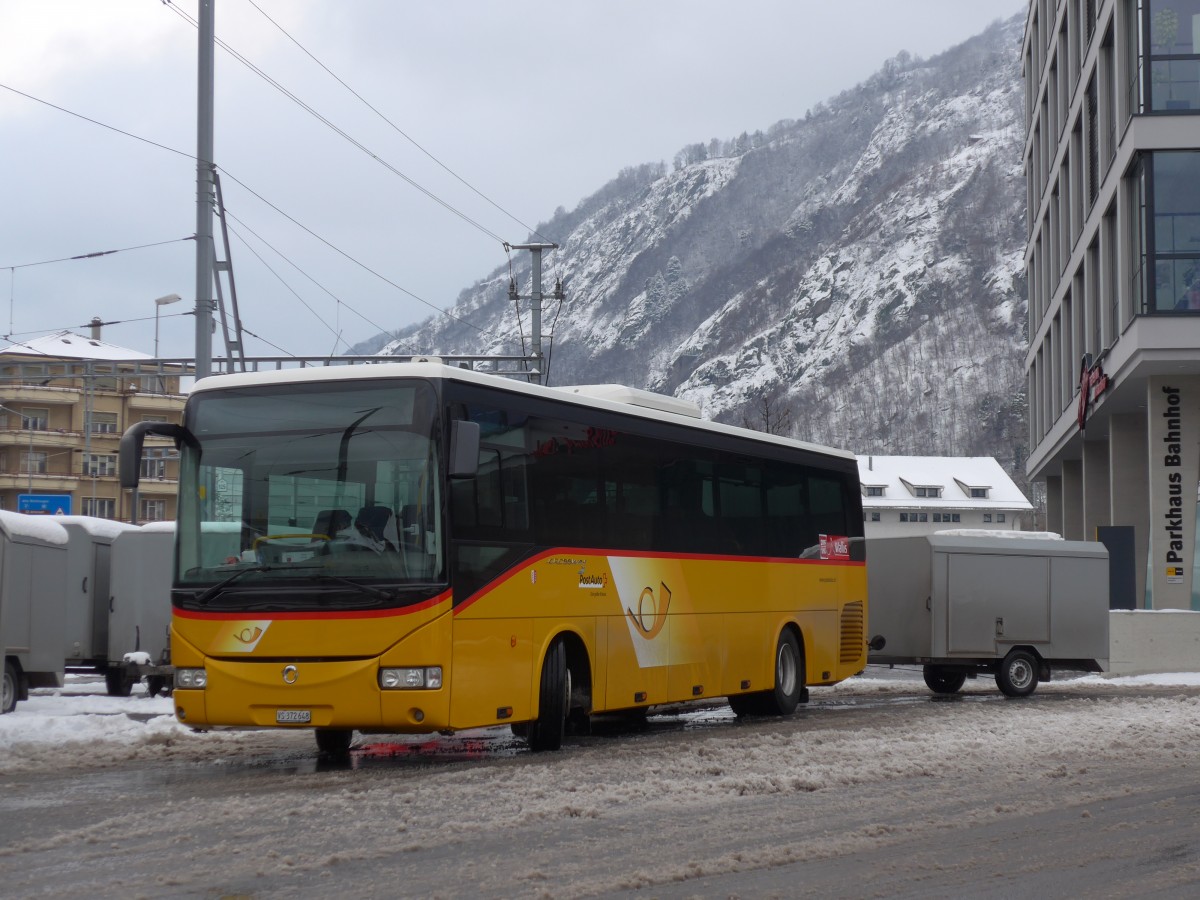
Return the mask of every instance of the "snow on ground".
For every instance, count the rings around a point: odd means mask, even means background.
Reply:
[[[51,771],[74,767],[85,761],[89,767],[107,767],[134,760],[216,760],[241,757],[252,743],[261,752],[266,734],[275,737],[267,744],[277,750],[315,751],[314,741],[302,732],[286,734],[276,731],[220,731],[197,733],[175,721],[170,697],[150,698],[139,685],[131,698],[107,697],[102,679],[69,675],[64,689],[37,689],[10,714],[0,716],[0,774],[38,770]],[[871,668],[867,673],[830,688],[812,688],[813,704],[863,703],[876,699],[894,699],[909,695],[922,701],[929,697],[918,670]],[[1056,680],[1038,690],[1086,694],[1101,688],[1119,700],[1122,688],[1129,688],[1131,696],[1146,687],[1200,687],[1200,672],[1119,677],[1092,675]],[[1130,727],[1165,726],[1164,717],[1178,717],[1183,728],[1193,727],[1199,718],[1200,698],[1191,697],[1192,702],[1148,701],[1137,711],[1124,710],[1123,716],[1143,719]],[[728,707],[707,706],[676,718],[712,721],[734,717]],[[382,741],[419,744],[430,741],[429,736],[359,737],[356,745],[373,744]],[[968,683],[965,693],[997,693],[991,678]],[[470,733],[484,736],[497,731],[508,737],[508,729],[481,729]],[[906,739],[892,732],[891,740]]]

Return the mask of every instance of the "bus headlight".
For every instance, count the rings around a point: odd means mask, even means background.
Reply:
[[[207,681],[206,669],[201,668],[180,668],[175,670],[174,683],[174,687],[180,689],[202,689],[206,687]]]
[[[440,689],[442,685],[442,667],[429,667],[384,668],[379,671],[379,685],[386,690],[431,689]]]

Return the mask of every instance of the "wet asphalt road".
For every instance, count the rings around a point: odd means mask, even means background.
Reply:
[[[306,732],[261,732],[226,756],[94,767],[84,757],[66,771],[0,775],[0,893],[7,897],[86,895],[90,897],[318,897],[329,896],[497,897],[620,896],[680,897],[1197,896],[1200,890],[1200,688],[1044,685],[1031,699],[1007,701],[982,679],[954,698],[932,697],[918,681],[899,690],[821,694],[791,718],[737,722],[724,707],[652,719],[644,726],[605,722],[558,754],[532,755],[502,728],[429,738],[363,736],[346,764],[320,761]]]

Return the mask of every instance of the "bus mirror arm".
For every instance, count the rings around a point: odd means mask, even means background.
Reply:
[[[868,643],[868,648],[872,651],[878,652],[886,647],[886,639],[881,635],[874,635]]]
[[[183,443],[197,447],[197,442],[191,432],[182,425],[158,422],[139,422],[127,429],[122,436],[119,445],[119,472],[121,488],[135,489],[139,486],[141,462],[145,437],[150,434],[173,438],[177,448]]]
[[[478,461],[480,445],[480,427],[478,423],[462,420],[453,420],[451,424],[448,477],[460,479],[474,477],[478,471]]]

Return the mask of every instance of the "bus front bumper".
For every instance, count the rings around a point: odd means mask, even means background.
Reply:
[[[251,661],[207,658],[203,663],[204,688],[175,687],[174,697],[178,721],[198,729],[215,726],[344,728],[402,733],[428,733],[446,728],[449,720],[449,688],[381,689],[379,659],[327,661]]]

